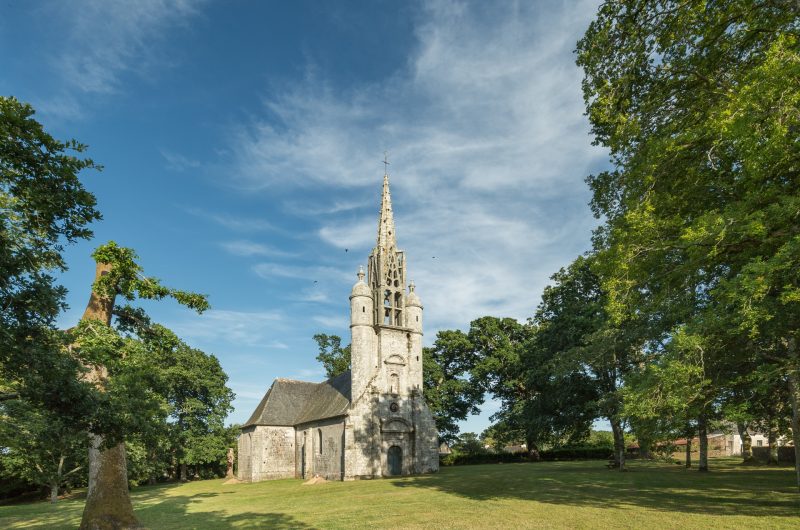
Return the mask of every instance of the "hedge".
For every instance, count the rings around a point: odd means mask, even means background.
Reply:
[[[465,454],[452,453],[440,458],[440,465],[445,466],[483,464],[512,463],[538,461],[593,460],[604,460],[612,457],[614,448],[606,447],[588,446],[590,447],[568,447],[556,448],[539,452],[538,458],[532,457],[526,453],[487,453]]]

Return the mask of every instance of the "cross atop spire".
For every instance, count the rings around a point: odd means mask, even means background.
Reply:
[[[385,166],[385,173],[384,171],[385,176],[388,175],[388,165],[390,165],[390,163],[388,161],[388,151],[384,151],[384,160],[383,162]]]
[[[379,219],[377,241],[376,246],[380,249],[394,249],[396,246],[396,239],[391,200],[389,182],[389,177],[385,173],[383,183],[382,201]]]
[[[404,252],[397,248],[388,174],[384,174],[383,187],[376,245],[369,257],[368,268],[368,284],[372,291],[375,303],[373,324],[405,327],[405,279],[406,269]]]

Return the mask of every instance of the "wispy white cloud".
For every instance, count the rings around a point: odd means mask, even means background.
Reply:
[[[278,337],[285,333],[286,327],[283,321],[284,317],[281,313],[274,311],[266,311],[252,312],[212,309],[200,315],[193,315],[171,323],[169,327],[190,343],[213,348],[216,345],[240,347],[240,346],[284,349],[285,345]]]
[[[69,94],[61,94],[42,99],[36,102],[37,111],[43,114],[60,121],[72,121],[82,119],[85,115],[84,111],[76,98]]]
[[[313,321],[318,323],[324,327],[328,329],[332,328],[337,329],[341,327],[345,327],[348,323],[349,316],[343,312],[342,314],[338,315],[317,315],[312,317]]]
[[[229,385],[236,395],[236,400],[248,403],[248,404],[254,401],[259,401],[265,394],[269,384],[255,384],[239,380],[231,380]],[[244,421],[248,418],[244,416],[244,419],[239,421]],[[237,405],[237,412],[239,412],[239,408]],[[247,413],[249,414],[250,410],[248,408]]]
[[[490,4],[441,1],[428,4],[417,18],[415,51],[404,68],[382,82],[355,87],[344,93],[332,89],[323,79],[311,78],[265,102],[264,116],[235,132],[231,150],[238,177],[233,184],[247,190],[313,187],[327,191],[306,213],[320,224],[316,235],[327,244],[366,253],[374,242],[376,212],[323,216],[324,206],[347,200],[378,200],[381,174],[380,154],[387,145],[391,151],[393,196],[399,242],[409,253],[409,275],[416,280],[431,328],[466,326],[471,319],[488,313],[523,318],[532,314],[550,275],[587,248],[594,221],[586,205],[588,195],[583,178],[605,160],[605,152],[591,145],[580,89],[580,75],[571,50],[596,9],[596,0],[572,2]],[[274,264],[260,270],[263,275],[302,277]]]
[[[162,149],[160,152],[162,156],[165,160],[167,169],[178,172],[182,172],[188,169],[197,169],[202,165],[199,161],[191,159],[181,154]]]
[[[264,244],[243,240],[237,240],[222,243],[221,246],[228,252],[234,255],[246,257],[257,256],[286,257],[291,257],[296,256],[296,253],[284,251]]]
[[[320,368],[316,368],[314,369],[300,369],[293,372],[285,376],[286,378],[291,379],[296,379],[310,381],[319,381],[323,379],[325,375],[324,369]]]
[[[194,0],[140,0],[133,2],[122,0],[89,0],[77,6],[73,4],[56,4],[59,16],[70,30],[59,54],[53,58],[53,63],[65,82],[81,93],[90,94],[106,94],[115,92],[120,89],[122,75],[127,72],[134,72],[140,75],[147,75],[153,65],[168,62],[168,58],[157,53],[154,45],[161,41],[168,29],[181,24],[197,14],[197,5],[202,2]]]
[[[327,303],[331,302],[329,294],[320,287],[319,288],[315,286],[316,287],[302,289],[297,299],[299,301],[313,303]]]
[[[347,249],[358,249],[363,250],[375,244],[377,229],[377,214],[370,216],[360,216],[355,223],[353,219],[341,220],[336,220],[328,222],[321,227],[318,232],[318,236],[324,241],[338,248]]]
[[[307,201],[287,201],[284,206],[286,211],[290,212],[297,215],[312,216],[331,215],[358,209],[371,204],[364,200],[342,199],[334,199],[331,203],[320,204],[318,203],[310,203]]]
[[[205,219],[233,231],[242,232],[258,232],[265,231],[284,232],[282,230],[271,223],[262,219],[237,216],[212,212],[203,209],[192,207],[185,207],[184,210],[191,215]]]
[[[286,278],[306,279],[309,283],[324,284],[333,280],[340,281],[351,278],[352,274],[339,269],[323,266],[313,266],[291,265],[269,262],[265,262],[254,265],[252,269],[259,276],[265,279]]]

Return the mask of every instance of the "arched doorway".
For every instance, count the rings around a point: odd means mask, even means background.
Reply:
[[[387,460],[389,475],[402,475],[402,451],[401,447],[395,445],[388,448]]]

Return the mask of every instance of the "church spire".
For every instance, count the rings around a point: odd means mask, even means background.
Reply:
[[[379,219],[377,240],[376,244],[377,248],[384,250],[392,249],[396,247],[396,239],[391,200],[388,174],[384,173],[383,186],[381,209]]]
[[[405,327],[405,279],[406,271],[404,251],[397,249],[396,238],[389,184],[388,170],[384,174],[381,207],[378,224],[378,229],[376,245],[369,258],[368,270],[369,280],[369,286],[372,290],[374,303],[374,324],[401,327]],[[385,157],[384,163],[388,166],[388,161]]]

